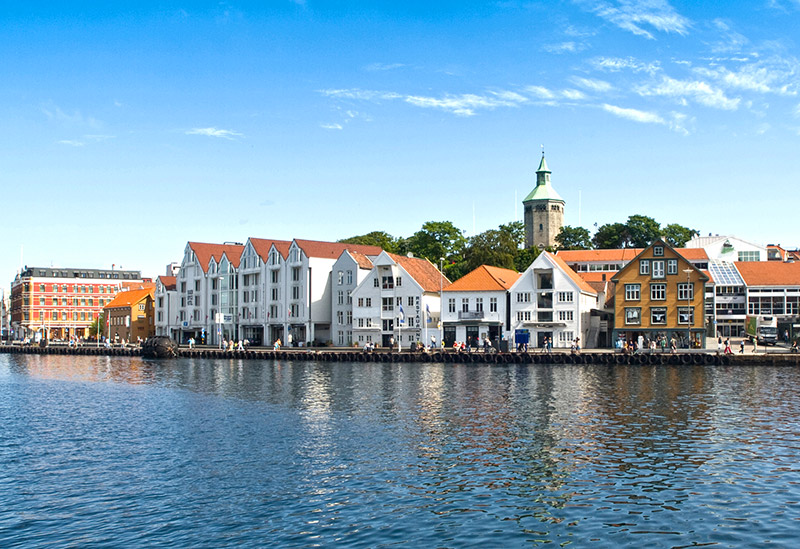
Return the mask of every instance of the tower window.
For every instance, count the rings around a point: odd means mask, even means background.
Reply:
[[[539,226],[539,231],[542,231],[543,229],[543,224],[540,223]]]

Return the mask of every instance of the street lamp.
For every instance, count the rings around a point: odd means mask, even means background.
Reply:
[[[445,258],[441,256],[439,260],[440,272],[440,313],[439,328],[440,336],[439,341],[440,346],[443,346],[444,341],[443,336],[443,313],[444,309],[443,306],[443,265]]]
[[[693,271],[691,268],[687,268],[682,271],[687,274],[687,285],[686,289],[687,309],[686,313],[687,323],[687,349],[691,349],[691,327],[690,318],[694,318],[691,314],[691,284],[690,276]]]

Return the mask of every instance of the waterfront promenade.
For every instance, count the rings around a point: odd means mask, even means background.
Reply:
[[[182,346],[177,349],[177,358],[205,358],[255,360],[310,360],[322,362],[418,363],[499,364],[592,364],[625,365],[752,365],[756,364],[800,366],[800,355],[780,346],[765,348],[753,353],[751,345],[747,347],[745,353],[723,354],[714,349],[679,350],[675,353],[657,351],[653,352],[647,351],[628,354],[610,349],[590,349],[575,353],[565,350],[554,349],[550,354],[537,350],[529,352],[458,352],[450,350],[438,350],[434,352],[416,352],[381,349],[367,352],[360,349],[323,347],[317,348],[292,347],[275,350],[264,347],[250,347],[245,350],[224,350],[211,346],[201,346],[193,348]],[[89,345],[70,347],[62,345],[51,345],[44,347],[29,345],[1,345],[0,353],[24,354],[94,356],[141,356],[141,350],[136,346],[107,348]]]

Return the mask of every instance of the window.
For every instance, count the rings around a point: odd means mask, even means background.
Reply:
[[[272,270],[270,274],[272,283],[278,283],[279,281],[279,270]]]
[[[364,326],[364,320],[363,318],[359,318],[357,323],[359,328],[363,328]]]
[[[738,251],[738,261],[743,262],[756,261],[760,261],[760,251]]]
[[[409,307],[414,306],[415,301],[414,300],[414,296],[408,296],[407,300],[407,304]]]
[[[517,295],[517,302],[520,303],[529,303],[531,297],[530,292],[518,292]]]
[[[352,270],[348,270],[346,273],[346,278],[347,276],[346,282],[348,285],[352,285],[353,283],[353,272]]]
[[[665,278],[665,264],[664,260],[652,260],[652,278]]]
[[[382,276],[382,289],[393,289],[394,287],[394,281],[392,276]]]
[[[664,254],[664,247],[662,246],[654,246],[653,251],[653,255],[659,257],[663,256]]]
[[[497,299],[496,297],[492,297],[491,299],[490,297],[490,312],[497,312]]]
[[[625,284],[625,301],[636,301],[640,300],[640,284]]]
[[[694,299],[693,284],[691,283],[678,283],[678,301],[690,301]]]
[[[531,312],[529,311],[518,311],[517,314],[517,320],[521,322],[526,321],[530,321],[531,319]]]
[[[339,290],[337,294],[337,298],[339,306],[344,304],[344,291],[340,290]]]
[[[352,313],[352,311],[347,311],[346,314],[346,322],[348,325],[352,325],[353,318]]]
[[[340,311],[337,311],[337,321],[340,325],[344,324],[344,313],[342,310],[338,310]]]
[[[469,299],[467,298],[462,298],[461,300],[462,308],[462,312],[468,312],[469,310]]]
[[[342,285],[344,282],[344,272],[342,271],[338,271],[337,275],[337,279],[338,285]]]
[[[694,325],[694,307],[678,307],[678,323],[684,325]]]
[[[572,343],[574,339],[574,333],[571,331],[563,331],[558,333],[559,343],[563,346],[565,346]]]
[[[558,313],[558,317],[559,321],[571,321],[575,318],[574,317],[573,311],[559,311]]]
[[[362,297],[357,299],[357,306],[359,307],[363,307],[364,305],[364,298]]]
[[[456,299],[454,298],[448,298],[448,310],[450,313],[454,313],[456,309]]]
[[[558,292],[558,301],[564,303],[569,303],[573,302],[573,292]]]
[[[483,312],[483,299],[481,298],[476,298],[475,310],[479,312]]]
[[[394,324],[393,319],[383,319],[382,323],[383,331],[393,331],[394,327]]]
[[[632,307],[628,308],[625,308],[625,324],[630,325],[637,325],[641,323],[641,309],[637,307]]]
[[[650,288],[651,293],[650,298],[652,300],[666,300],[666,284],[660,283],[652,284],[651,283]]]
[[[398,277],[400,276],[396,277],[396,286],[398,287],[402,286],[402,277]]]
[[[669,275],[673,275],[677,274],[678,270],[678,261],[675,259],[670,259],[668,260],[667,261],[667,274]]]
[[[371,298],[365,298],[365,306],[367,307],[371,307]]]
[[[279,288],[272,288],[271,293],[271,300],[274,301],[278,301],[279,299]],[[212,295],[212,300],[215,296]],[[212,304],[217,304],[214,302],[212,302]]]
[[[292,304],[289,311],[290,312],[290,316],[294,317],[298,317],[299,315],[299,305],[297,304]]]
[[[373,281],[374,283],[374,287],[379,287],[380,283],[379,278],[378,280],[377,274]]]
[[[665,325],[667,317],[667,309],[662,307],[656,308],[651,308],[651,314],[650,323],[654,325]]]
[[[649,274],[649,270],[650,264],[649,260],[640,260],[639,271],[640,275],[645,275]]]
[[[551,311],[543,311],[539,310],[537,314],[537,320],[540,322],[552,322],[553,320],[553,312]]]
[[[292,267],[292,281],[295,282],[300,281],[300,267]]]
[[[385,311],[393,311],[394,309],[394,299],[390,297],[386,297],[388,298],[382,298],[382,310]]]

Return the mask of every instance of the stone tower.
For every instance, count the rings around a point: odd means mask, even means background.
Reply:
[[[551,172],[548,168],[543,152],[539,166],[536,172],[537,176],[536,186],[523,201],[524,211],[525,245],[528,249],[535,246],[540,248],[549,247],[555,247],[557,244],[555,239],[563,225],[564,211],[565,202],[551,186],[550,177]]]

